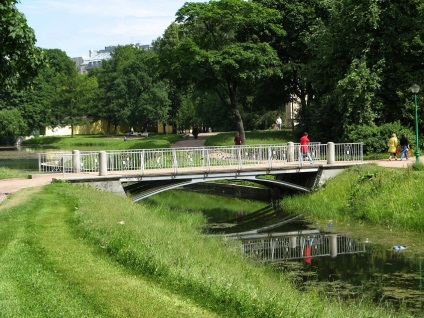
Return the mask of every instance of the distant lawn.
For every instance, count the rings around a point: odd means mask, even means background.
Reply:
[[[53,136],[32,138],[23,142],[23,146],[42,147],[50,147],[60,149],[96,150],[100,149],[115,150],[139,149],[168,148],[173,143],[182,139],[182,135],[170,134],[163,135],[161,134],[149,134],[149,137],[144,138],[128,137],[128,141],[124,141],[124,135],[75,135],[74,137],[66,136]]]
[[[263,131],[250,131],[246,132],[246,141],[245,145],[275,144],[284,144],[290,141],[294,142],[298,142],[297,138],[293,136],[292,131],[286,130],[282,130],[278,131],[274,130],[265,130]],[[205,145],[208,146],[227,146],[234,145],[235,132],[230,132],[228,133],[221,133],[217,135],[207,138]]]
[[[7,168],[8,167],[0,167],[0,179],[17,178],[28,177],[28,172],[25,172],[20,170]]]

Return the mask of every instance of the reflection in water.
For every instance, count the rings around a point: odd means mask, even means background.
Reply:
[[[359,242],[343,234],[334,232],[334,226],[329,226],[330,232],[322,232],[310,226],[299,217],[284,217],[281,213],[277,213],[268,208],[264,208],[260,211],[233,219],[233,224],[227,220],[225,229],[216,224],[211,225],[208,232],[224,234],[228,237],[240,240],[243,251],[248,257],[261,263],[266,262],[286,273],[300,290],[315,290],[337,298],[354,299],[364,299],[396,309],[403,308],[418,316],[422,316],[424,293],[422,289],[422,277],[423,273],[422,258],[409,254],[404,251],[395,251],[392,246],[380,246],[371,244],[366,240]]]
[[[13,147],[0,147],[0,167],[6,167],[11,169],[15,169],[29,171],[38,171],[38,153],[42,151],[44,152],[55,151],[51,149],[48,150],[44,148],[33,148],[18,146]]]
[[[299,259],[303,259],[306,264],[311,264],[313,259],[319,257],[330,256],[334,258],[341,254],[365,253],[365,243],[359,243],[344,235],[338,234],[322,234],[317,230],[280,233],[237,235],[232,237],[240,239],[242,243],[242,250],[256,260],[272,262],[279,261]]]

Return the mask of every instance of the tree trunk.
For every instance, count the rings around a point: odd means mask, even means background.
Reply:
[[[235,90],[230,88],[229,92],[230,102],[230,109],[235,119],[236,127],[237,131],[239,132],[242,139],[242,144],[244,144],[246,140],[245,135],[244,127],[242,118],[238,109]]]

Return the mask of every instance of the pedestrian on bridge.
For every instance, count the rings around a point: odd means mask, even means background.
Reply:
[[[309,146],[310,141],[308,137],[308,133],[306,132],[305,131],[303,135],[300,139],[300,147],[301,159],[306,158],[310,161],[311,165],[313,163],[313,159],[312,159],[311,155],[308,144]]]

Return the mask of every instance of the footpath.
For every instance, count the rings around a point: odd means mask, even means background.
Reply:
[[[39,175],[35,174],[30,176],[32,178],[13,178],[0,180],[0,203],[6,199],[8,195],[25,188],[41,186],[51,183],[53,179],[59,176],[56,174]],[[207,137],[212,135],[215,133],[201,133],[196,140],[192,135],[186,135],[183,140],[177,142],[171,145],[171,148],[181,148],[200,147],[204,146]],[[383,167],[396,168],[406,168],[415,162],[415,157],[408,160],[395,160],[389,161],[388,159],[382,160],[378,160],[368,161]],[[422,155],[421,161],[422,163],[424,159]]]

